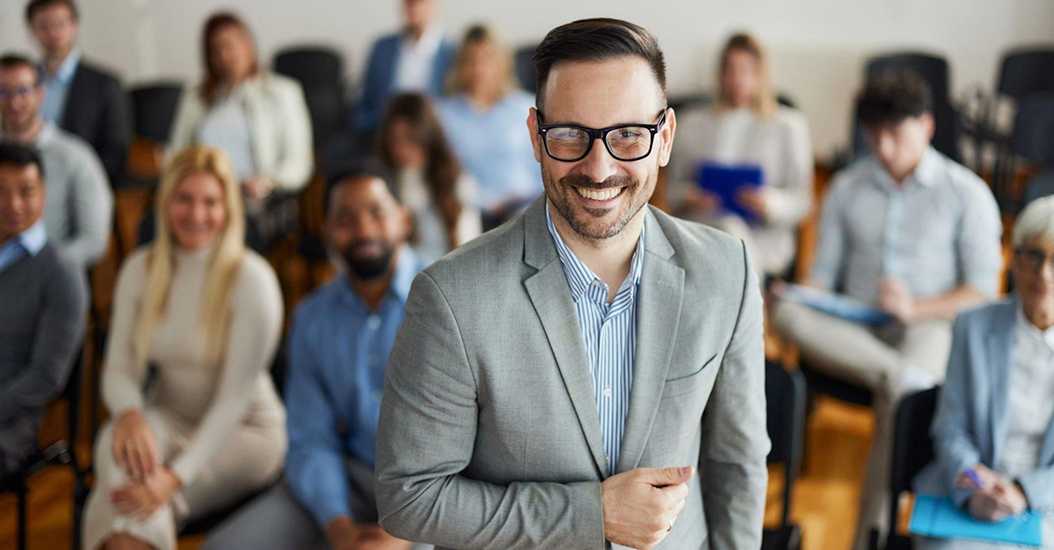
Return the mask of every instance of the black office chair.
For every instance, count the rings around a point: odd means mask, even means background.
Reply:
[[[782,464],[784,468],[783,500],[780,525],[774,530],[765,529],[763,533],[762,550],[797,550],[801,548],[801,531],[799,526],[789,522],[794,481],[800,468],[803,447],[806,398],[806,387],[802,374],[797,371],[789,371],[779,364],[766,361],[766,389],[768,434],[772,445],[767,460],[767,464]]]
[[[913,478],[934,458],[933,445],[929,431],[936,407],[940,388],[931,388],[914,394],[904,399],[897,407],[894,422],[894,434],[890,481],[890,507],[889,516],[890,526],[885,548],[889,550],[911,550],[913,545],[910,537],[901,536],[896,533],[896,525],[899,514],[899,496],[906,491],[910,491]]]
[[[1002,177],[1012,177],[1015,166],[1020,158],[1037,169],[1038,173],[1026,182],[1022,199],[1012,210],[1018,211],[1037,198],[1054,194],[1054,92],[1030,95],[1019,102],[1010,145],[1011,155],[1007,166],[1008,174]]]
[[[533,61],[533,57],[537,44],[535,43],[522,46],[516,49],[514,56],[514,70],[521,87],[526,91],[534,94],[537,90],[537,77]]]
[[[871,78],[889,70],[909,69],[915,71],[930,87],[933,99],[933,115],[935,123],[935,131],[932,143],[935,149],[957,162],[961,160],[960,143],[965,132],[965,124],[951,100],[949,89],[949,65],[944,57],[922,52],[900,52],[872,57],[867,63],[865,69],[865,78]],[[853,124],[853,156],[858,157],[868,154],[869,148],[864,127],[854,117]]]
[[[343,80],[344,62],[342,54],[332,48],[322,46],[286,47],[275,54],[272,64],[274,72],[294,78],[301,84],[311,118],[315,150],[321,152],[328,151],[331,141],[338,136],[348,132],[349,108],[345,100],[345,88]]]
[[[160,144],[168,143],[174,121],[176,112],[183,89],[183,84],[169,81],[134,87],[128,93],[129,101],[133,109],[134,131],[136,136],[148,139]]]
[[[862,406],[871,406],[873,400],[871,390],[826,374],[803,359],[800,366],[812,398],[817,394],[830,396],[841,401]]]
[[[71,547],[75,550],[80,550],[80,530],[83,506],[87,495],[85,477],[88,472],[80,467],[76,453],[79,428],[81,397],[85,372],[83,357],[84,351],[82,346],[76,355],[69,378],[62,394],[59,399],[67,402],[67,434],[65,438],[35,452],[26,460],[23,468],[0,479],[0,493],[14,492],[17,500],[17,550],[27,550],[27,503],[29,490],[28,483],[32,476],[50,466],[68,466],[74,471],[73,518]]]

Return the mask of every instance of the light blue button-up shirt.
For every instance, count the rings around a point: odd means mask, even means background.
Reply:
[[[0,273],[27,255],[35,257],[45,245],[47,240],[46,230],[42,220],[38,220],[34,225],[20,234],[12,238],[0,246]]]
[[[914,297],[927,298],[941,295],[966,283],[990,298],[996,295],[1002,263],[1001,237],[1002,226],[998,207],[988,186],[967,168],[952,161],[930,148],[912,174],[899,184],[895,183],[878,161],[871,157],[859,161],[836,176],[825,199],[821,215],[817,251],[811,277],[826,288],[839,291],[861,302],[873,304],[877,298],[877,281],[884,276],[904,280]]]
[[[59,67],[54,76],[48,75],[44,66],[39,67],[39,73],[41,82],[45,89],[45,97],[40,111],[43,119],[61,126],[65,111],[69,87],[81,59],[81,53],[79,49],[74,49],[67,57]]]
[[[288,486],[295,497],[310,513],[320,527],[324,527],[335,515],[350,515],[350,488],[345,466],[347,457],[371,466],[374,461],[378,421],[386,364],[399,327],[404,317],[406,301],[413,279],[423,266],[409,248],[402,250],[389,290],[377,310],[371,310],[352,289],[346,276],[341,276],[308,296],[296,310],[288,343],[288,373],[285,388],[289,445],[285,469]]]
[[[574,255],[564,242],[556,230],[547,206],[546,213],[548,228],[554,242],[572,293],[581,332],[584,340],[591,369],[603,441],[608,462],[609,475],[615,475],[630,400],[637,330],[637,295],[643,263],[644,235],[643,229],[631,262],[631,271],[624,280],[611,303],[607,304],[608,286]]]

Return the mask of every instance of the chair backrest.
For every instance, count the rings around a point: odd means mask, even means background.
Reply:
[[[129,100],[132,107],[135,136],[146,138],[158,143],[168,143],[178,105],[183,89],[183,84],[176,82],[158,82],[153,84],[134,87],[128,93]]]
[[[533,93],[537,91],[537,77],[533,61],[533,57],[537,44],[529,44],[517,48],[514,54],[514,68],[515,74],[522,88],[527,91]]]
[[[343,56],[335,49],[323,46],[298,46],[280,49],[275,55],[272,62],[272,67],[275,72],[288,76],[297,80],[307,89],[319,87],[341,87],[344,65]]]
[[[929,432],[937,403],[940,388],[931,388],[906,397],[897,407],[894,420],[893,451],[890,476],[890,524],[895,526],[899,513],[899,495],[903,492],[909,490],[913,479],[934,457],[933,445]],[[893,541],[897,536],[894,527],[889,530],[887,547],[892,548]]]
[[[1032,94],[1019,101],[1011,139],[1011,151],[1016,155],[1024,157],[1042,167],[1054,166],[1054,92]]]
[[[950,72],[948,63],[944,57],[922,52],[899,52],[870,58],[865,67],[865,78],[870,78],[889,70],[910,69],[917,73],[929,86],[933,97],[933,115],[936,126],[932,144],[937,150],[956,161],[960,159],[959,143],[963,133],[963,126],[951,102],[949,90]],[[855,154],[860,155],[868,150],[866,135],[861,124],[854,119],[853,148]]]
[[[767,423],[768,433],[772,446],[766,461],[770,464],[783,464],[785,471],[784,497],[781,526],[787,526],[794,480],[800,464],[803,443],[806,402],[806,384],[801,371],[789,371],[778,363],[766,362],[766,377]]]
[[[997,88],[998,93],[1018,100],[1035,93],[1054,92],[1054,45],[1050,46],[1018,49],[1007,52],[1002,59]]]
[[[272,64],[274,71],[297,80],[303,88],[306,103],[311,117],[313,136],[316,151],[326,151],[330,140],[346,129],[349,119],[342,76],[344,68],[343,56],[334,49],[322,46],[288,47],[279,51],[274,57]]]

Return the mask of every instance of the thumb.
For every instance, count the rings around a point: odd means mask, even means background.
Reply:
[[[694,472],[694,468],[690,466],[685,467],[672,467],[657,469],[645,469],[644,474],[643,481],[657,487],[682,484],[690,480]]]

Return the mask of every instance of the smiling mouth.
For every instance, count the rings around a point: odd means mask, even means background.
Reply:
[[[598,189],[590,189],[578,187],[575,187],[576,192],[583,198],[595,201],[603,202],[611,200],[619,196],[624,191],[625,187]]]

